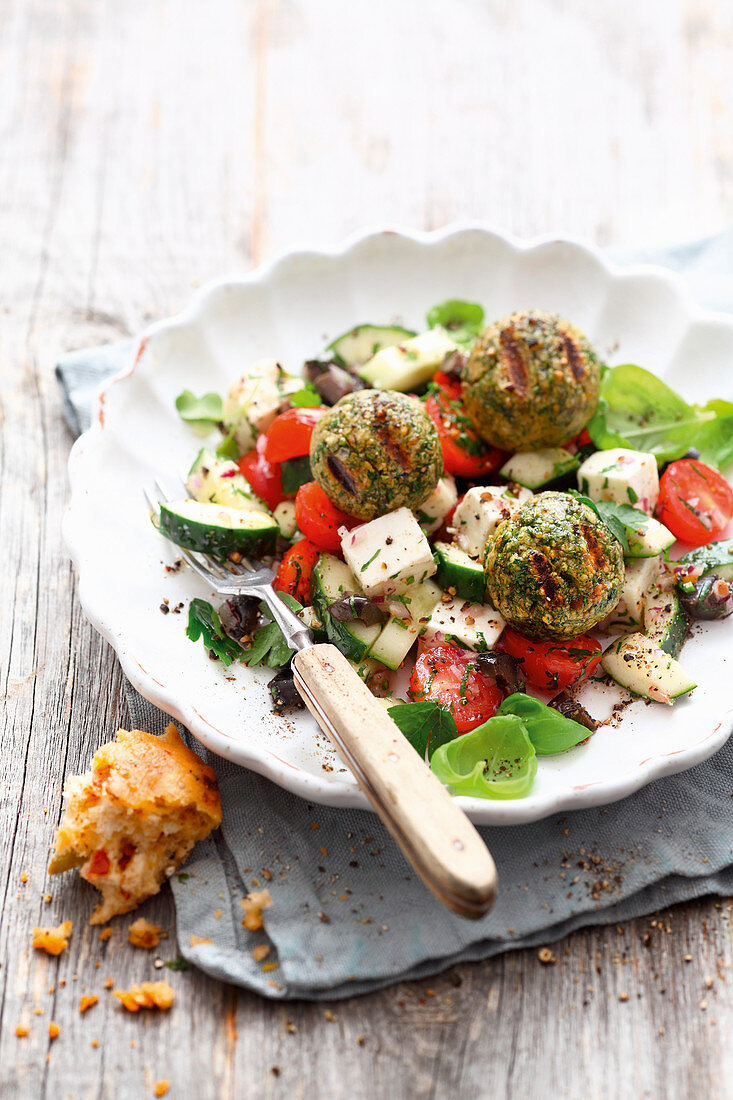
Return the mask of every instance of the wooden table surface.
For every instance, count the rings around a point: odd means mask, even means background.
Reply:
[[[554,946],[557,964],[540,966],[535,951],[520,952],[335,1005],[275,1005],[192,972],[169,974],[178,998],[169,1014],[128,1016],[101,986],[107,974],[126,982],[157,976],[151,956],[126,943],[126,917],[106,944],[88,924],[93,890],[74,879],[49,881],[45,869],[66,775],[85,769],[94,750],[127,720],[117,661],[84,619],[60,536],[69,438],[52,371],[59,352],[139,332],[151,320],[179,310],[200,281],[245,269],[295,245],[331,244],[368,223],[436,228],[453,219],[479,219],[517,234],[567,231],[605,245],[672,240],[713,231],[733,221],[733,6],[726,0],[340,0],[2,0],[0,7],[0,380],[2,589],[0,643],[3,703],[0,763],[0,1091],[4,1097],[151,1097],[156,1080],[170,1079],[170,1097],[333,1096],[721,1097],[733,1095],[731,903],[706,899],[630,925],[581,932]],[[64,918],[75,923],[70,949],[57,961],[30,949],[32,926]],[[175,955],[172,905],[166,893],[144,911],[170,931],[163,955]],[[83,1016],[77,1011],[81,993],[99,993],[99,1003]],[[54,1043],[47,1036],[52,1018],[62,1029]]]

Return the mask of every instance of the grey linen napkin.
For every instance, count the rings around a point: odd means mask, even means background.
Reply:
[[[620,922],[707,894],[733,893],[733,740],[708,761],[684,773],[655,782],[629,798],[606,807],[561,814],[533,824],[483,830],[499,869],[500,893],[494,910],[479,922],[468,922],[447,912],[420,883],[375,815],[361,811],[331,809],[305,802],[257,775],[211,755],[186,734],[189,742],[217,772],[223,807],[222,828],[196,848],[182,873],[170,879],[176,906],[179,949],[188,961],[213,976],[277,999],[336,999],[370,991],[397,981],[431,975],[454,963],[485,958],[513,948],[547,944],[582,926]],[[617,261],[662,263],[683,273],[697,300],[712,308],[733,310],[733,231],[706,240],[655,252],[616,254]],[[88,427],[90,399],[99,383],[124,364],[132,346],[128,343],[63,356],[56,369],[73,432]],[[254,934],[243,929],[241,900],[251,889],[269,888],[273,905],[265,911],[265,930]],[[169,720],[128,685],[127,696],[133,725],[160,733]],[[269,943],[272,950],[264,961],[256,961],[251,951],[260,943]],[[191,936],[213,941],[191,946]]]

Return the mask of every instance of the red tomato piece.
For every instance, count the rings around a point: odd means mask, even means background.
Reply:
[[[488,447],[480,440],[473,429],[460,401],[460,385],[445,377],[451,389],[441,387],[430,394],[425,403],[426,412],[437,429],[440,439],[446,473],[472,478],[492,473],[502,463],[503,455],[499,449]],[[438,372],[436,379],[440,378],[442,372]],[[456,396],[456,384],[459,390]]]
[[[309,453],[311,437],[316,424],[327,409],[320,407],[305,407],[301,408],[290,408],[277,417],[266,432],[265,457],[270,462],[281,462],[291,458],[300,457]]]
[[[305,606],[311,604],[310,591],[311,575],[314,567],[322,551],[307,539],[303,538],[295,543],[284,555],[281,562],[273,585],[276,590],[289,593]]]
[[[357,525],[360,521],[344,513],[335,506],[325,492],[317,482],[308,482],[300,487],[295,498],[295,514],[298,527],[311,542],[321,550],[337,554],[341,553],[341,541],[338,531],[341,526],[349,528]]]
[[[689,544],[697,546],[710,542],[721,534],[733,516],[733,490],[722,474],[714,468],[696,459],[682,459],[671,463],[660,478],[660,491],[656,511],[657,518],[679,539]]]
[[[418,656],[410,681],[410,694],[415,701],[433,700],[449,708],[455,720],[458,732],[463,733],[473,729],[494,715],[503,698],[503,693],[491,678],[481,671],[475,654],[453,645],[439,645],[427,649]]]
[[[266,437],[262,435],[258,438],[256,447],[238,460],[239,469],[254,491],[265,503],[272,510],[286,498],[283,491],[280,468],[279,464],[270,462],[265,455]]]
[[[580,635],[572,639],[561,642],[546,642],[527,638],[507,625],[501,636],[501,645],[505,651],[523,662],[523,670],[527,680],[534,687],[553,692],[558,692],[582,681],[592,674],[599,665],[602,655],[602,646],[598,641],[587,635]]]

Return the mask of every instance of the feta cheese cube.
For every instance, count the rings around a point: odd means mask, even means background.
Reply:
[[[651,514],[657,502],[659,491],[659,483],[657,461],[653,454],[620,448],[595,452],[580,467],[577,474],[580,491],[595,501],[609,501],[633,506]]]
[[[414,514],[404,506],[395,511],[370,521],[349,531],[345,527],[339,530],[345,560],[359,582],[365,594],[371,597],[402,593],[412,585],[421,583],[437,571],[429,543]]]
[[[452,523],[456,543],[471,557],[483,561],[487,539],[493,534],[500,523],[514,515],[525,501],[529,500],[533,495],[531,491],[525,488],[502,486],[487,486],[470,488],[455,511]]]
[[[504,618],[495,610],[486,604],[475,604],[458,599],[454,599],[449,602],[441,602],[432,613],[424,628],[422,635],[423,641],[432,644],[446,643],[459,645],[477,652],[485,652],[492,648],[506,625]]]
[[[603,622],[602,626],[633,626],[642,623],[646,602],[658,579],[662,566],[662,556],[639,558],[628,560],[625,566],[626,571],[625,582],[619,602],[616,607]]]
[[[223,422],[228,431],[233,431],[239,450],[243,453],[254,448],[258,435],[266,431],[278,414],[284,393],[302,385],[302,381],[287,375],[274,358],[257,360],[230,388],[223,405]]]
[[[445,518],[457,502],[457,490],[455,480],[449,474],[439,480],[435,489],[416,511],[418,521],[424,531],[428,535],[438,530]]]

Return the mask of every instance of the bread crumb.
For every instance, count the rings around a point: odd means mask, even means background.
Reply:
[[[217,921],[221,918],[222,914],[222,910],[219,908],[217,908],[214,913],[214,917]]]
[[[109,940],[113,934],[113,929],[108,926],[102,930],[99,934],[100,940],[105,941]]]
[[[35,1007],[33,1010],[33,1014],[38,1016],[42,1015],[42,1009],[39,1007]]]
[[[30,1032],[30,1027],[27,1025],[17,1025],[15,1029],[15,1035],[20,1038],[24,1038],[28,1036]]]
[[[157,982],[146,982],[132,985],[129,990],[113,990],[113,996],[117,997],[126,1009],[131,1012],[138,1012],[140,1008],[156,1008],[164,1010],[170,1009],[175,997],[175,992],[169,984],[163,981]]]
[[[104,989],[112,989],[114,984],[114,979],[110,976],[105,979],[104,984]]]
[[[261,891],[254,891],[248,894],[245,898],[241,899],[240,903],[245,913],[242,923],[243,927],[249,930],[254,931],[261,929],[263,925],[262,910],[271,906],[272,902],[271,896],[268,888]]]
[[[620,993],[619,994],[619,998],[618,998],[620,1002],[627,1002],[629,999],[629,994],[626,992],[622,992]]]
[[[271,962],[263,964],[263,972],[270,972],[274,970],[279,968],[279,962]]]
[[[80,998],[79,1007],[79,1011],[82,1015],[90,1008],[98,1002],[98,996],[91,994],[93,995],[84,995]]]
[[[162,1097],[169,1091],[170,1083],[168,1079],[161,1079],[155,1083],[153,1091],[156,1097]]]
[[[56,1039],[60,1033],[60,1026],[52,1020],[48,1027],[48,1031],[49,1037],[52,1041]]]
[[[262,961],[270,953],[271,947],[267,944],[260,944],[255,947],[252,952],[253,958],[258,962]]]
[[[190,946],[195,946],[199,944],[212,944],[213,942],[210,938],[202,937],[192,934],[191,933],[190,938]]]
[[[25,884],[28,880],[28,876],[26,872],[24,870],[20,875],[20,879],[21,883]]]
[[[37,949],[45,951],[48,955],[58,956],[66,949],[73,929],[73,923],[67,919],[55,928],[39,927],[34,927],[32,946]]]
[[[146,950],[150,950],[158,945],[160,938],[161,926],[156,925],[144,918],[140,917],[130,925],[128,932],[128,937],[129,941],[132,945]]]
[[[556,956],[549,947],[543,947],[538,950],[537,956],[539,961],[544,965],[554,965],[557,961]]]
[[[94,1048],[98,1048],[99,1044],[98,1040],[94,1038],[91,1042],[91,1046]]]

